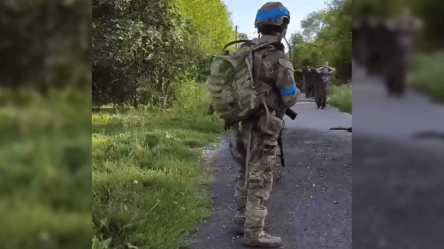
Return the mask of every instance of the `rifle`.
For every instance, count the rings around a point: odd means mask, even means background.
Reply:
[[[291,118],[293,120],[296,118],[297,114],[298,113],[296,113],[292,110],[288,108],[285,112],[285,114]]]
[[[279,158],[280,156],[282,166],[285,167],[284,157],[283,148],[282,138],[283,136],[283,128],[282,128],[279,135],[278,139],[278,143],[280,151],[280,153]],[[294,111],[290,109],[286,109],[285,114],[291,118],[293,120],[295,119],[297,115]]]
[[[346,128],[342,127],[338,127],[336,128],[330,128],[330,130],[345,130],[349,132],[352,132],[352,127]]]

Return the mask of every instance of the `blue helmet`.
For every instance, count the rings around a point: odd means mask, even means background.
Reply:
[[[279,26],[283,24],[284,19],[288,19],[287,20],[289,24],[290,18],[290,14],[287,8],[280,2],[268,2],[265,4],[258,10],[255,21],[255,28],[257,28],[264,25],[274,25]]]

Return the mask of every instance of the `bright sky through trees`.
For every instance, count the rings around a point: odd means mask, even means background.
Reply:
[[[251,39],[257,37],[257,33],[254,24],[255,17],[259,8],[268,1],[266,0],[255,1],[251,0],[245,0],[241,1],[237,0],[222,0],[231,13],[231,17],[233,22],[233,28],[236,24],[238,27],[238,32],[247,34],[248,38]],[[325,8],[324,0],[301,0],[297,1],[291,0],[282,0],[280,1],[290,12],[291,18],[286,37],[288,41],[293,33],[298,31],[302,31],[300,23],[308,14],[314,11],[318,11]],[[287,45],[283,42],[286,47],[286,51],[288,51]]]

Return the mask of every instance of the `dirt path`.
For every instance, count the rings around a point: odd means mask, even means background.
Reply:
[[[346,249],[351,248],[352,231],[351,166],[351,133],[344,131],[329,131],[330,127],[351,127],[351,116],[340,112],[336,108],[329,106],[324,110],[316,109],[316,104],[309,102],[305,99],[297,104],[293,109],[298,113],[296,120],[292,121],[286,118],[286,130],[284,136],[284,149],[287,166],[281,170],[281,179],[272,194],[269,204],[269,215],[266,221],[266,230],[272,234],[281,237],[284,243],[284,248],[327,248]],[[195,248],[208,249],[215,248],[222,249],[245,248],[242,237],[234,236],[231,230],[235,213],[234,184],[237,170],[228,148],[229,137],[225,135],[212,165],[218,172],[211,186],[211,193],[214,198],[215,213],[200,229],[194,237]]]

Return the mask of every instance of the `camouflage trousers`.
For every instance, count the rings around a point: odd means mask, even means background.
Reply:
[[[236,135],[235,147],[233,149],[233,156],[238,168],[238,175],[236,181],[236,189],[235,194],[237,201],[239,213],[245,213],[244,236],[251,238],[257,238],[264,228],[267,214],[267,202],[271,194],[273,183],[273,171],[277,162],[277,154],[278,146],[277,141],[282,125],[282,119],[276,116],[276,112],[272,111],[267,114],[256,116],[242,122],[240,129]],[[247,166],[246,161],[249,155],[249,163]],[[248,153],[248,146],[251,146],[250,153]]]

